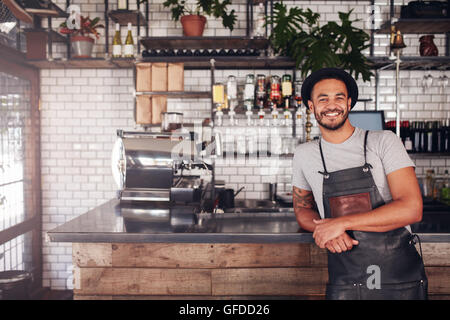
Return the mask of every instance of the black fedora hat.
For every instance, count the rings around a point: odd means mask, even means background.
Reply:
[[[303,102],[308,109],[308,100],[311,100],[311,92],[315,84],[320,81],[326,79],[338,79],[344,82],[347,88],[348,95],[351,99],[351,108],[353,108],[357,101],[358,97],[358,87],[355,81],[352,76],[345,71],[341,69],[335,68],[323,68],[312,73],[307,77],[303,83],[301,90],[301,94]]]

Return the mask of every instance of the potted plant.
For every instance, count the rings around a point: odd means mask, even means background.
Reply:
[[[186,36],[202,36],[205,24],[207,20],[204,15],[209,15],[217,18],[221,18],[223,26],[231,30],[232,31],[237,18],[234,8],[228,14],[227,6],[231,4],[231,0],[196,0],[196,3],[193,9],[189,9],[186,0],[167,0],[162,4],[166,7],[170,7],[172,14],[172,20],[181,22],[183,27],[183,34]]]
[[[79,23],[74,19],[73,21],[69,21],[69,26],[67,21],[61,23],[60,28],[60,32],[64,34],[70,34],[72,35],[70,39],[72,47],[73,53],[73,57],[80,58],[90,58],[91,56],[93,45],[95,40],[89,35],[93,34],[98,40],[99,37],[98,28],[104,28],[104,25],[100,24],[99,23],[100,18],[96,18],[92,19],[92,20],[88,17],[79,16]]]
[[[357,20],[351,21],[349,18],[352,12],[345,13],[339,12],[340,24],[330,21],[322,26],[319,25],[320,14],[294,6],[288,10],[283,3],[274,3],[274,16],[267,18],[267,23],[273,23],[273,31],[269,38],[275,53],[293,58],[296,63],[296,67],[300,68],[303,79],[309,73],[325,67],[338,67],[349,71],[357,79],[361,74],[363,81],[370,81],[371,73],[367,58],[363,55],[362,51],[371,45],[366,43],[370,38],[368,34],[352,25]]]

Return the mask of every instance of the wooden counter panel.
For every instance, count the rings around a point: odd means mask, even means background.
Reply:
[[[256,295],[248,296],[206,296],[202,295],[196,296],[181,296],[141,295],[137,296],[135,295],[126,295],[116,296],[110,295],[106,296],[98,295],[74,295],[74,300],[257,300],[322,300],[326,299],[324,294],[322,295],[291,296],[254,296]]]
[[[422,243],[422,251],[424,263],[425,266],[450,266],[450,243]],[[416,247],[419,253],[420,253],[419,245],[416,243]]]
[[[81,267],[96,267],[101,266],[112,267],[112,247],[110,243],[72,243],[72,251],[73,261],[74,265]]]
[[[428,290],[429,294],[450,294],[450,268],[446,267],[426,267],[426,273],[428,280]]]
[[[311,245],[299,243],[265,244],[189,244],[167,243],[153,243],[139,244],[135,243],[105,244],[85,243],[87,244],[74,244],[73,251],[73,260],[76,265],[82,267],[141,267],[164,268],[222,268],[245,267],[284,267],[307,266],[311,265],[310,251]],[[318,251],[314,250],[316,256]]]
[[[264,268],[240,269],[218,269],[212,270],[212,295],[287,295],[291,296],[302,295],[324,294],[325,287],[328,277],[327,268]]]
[[[184,269],[157,269],[135,268],[78,268],[75,272],[77,280],[74,285],[74,294],[79,295],[211,295],[211,272],[208,270]]]

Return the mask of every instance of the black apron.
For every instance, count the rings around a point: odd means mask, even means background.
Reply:
[[[412,235],[406,228],[402,227],[388,232],[374,232],[352,231],[346,232],[352,237],[360,242],[350,250],[340,253],[332,253],[328,250],[328,267],[329,279],[326,289],[326,299],[337,299],[390,300],[396,299],[407,300],[414,299],[418,300],[427,299],[427,288],[428,284],[422,259],[414,246],[416,235]],[[364,158],[365,162],[363,166],[330,172],[327,171],[320,141],[319,145],[324,171],[320,172],[323,176],[323,201],[325,218],[334,218],[344,215],[369,211],[385,204],[372,177],[371,170],[372,166],[367,161],[366,150],[368,130],[364,138]]]

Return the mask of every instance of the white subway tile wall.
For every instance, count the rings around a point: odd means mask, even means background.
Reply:
[[[129,69],[78,69],[56,70],[45,69],[41,71],[42,165],[43,217],[43,229],[44,233],[115,197],[116,188],[111,173],[111,153],[117,129],[136,130],[133,118],[133,71]],[[280,191],[291,190],[291,159],[279,157],[271,160],[254,158],[234,160],[224,159],[217,160],[216,179],[224,179],[228,186],[235,189],[246,187],[237,198],[268,198],[268,183],[277,182]],[[450,88],[440,86],[439,77],[445,75],[450,78],[450,72],[430,71],[401,71],[401,118],[412,120],[440,120],[450,118]],[[355,25],[366,29],[370,29],[370,20],[380,23],[389,17],[389,1],[375,1],[374,18],[367,1],[302,1],[294,4],[321,12],[323,21],[337,18],[336,12],[354,9],[354,16],[362,20]],[[55,289],[72,289],[72,251],[70,243],[55,243],[43,241],[44,265],[43,286]],[[162,6],[163,0],[155,0],[150,3],[150,36],[182,35],[180,23],[171,21],[170,11]],[[210,99],[169,99],[168,110],[184,112],[184,122],[194,122],[210,116]],[[385,110],[386,120],[395,119],[395,71],[381,71],[379,85],[379,110]],[[245,0],[233,1],[233,6],[240,18],[233,33],[223,29],[220,22],[209,19],[204,35],[245,35]],[[215,80],[225,82],[229,74],[235,75],[242,92],[246,73],[273,75],[291,74],[291,70],[216,70]],[[210,90],[210,72],[206,70],[185,70],[185,90]],[[426,169],[434,168],[440,173],[450,166],[450,157],[415,158],[417,174],[424,174]],[[104,0],[77,0],[83,15],[104,17]],[[405,35],[405,55],[418,56],[418,35]],[[375,98],[375,79],[369,82],[358,80],[361,98]],[[375,54],[385,56],[388,52],[388,35],[375,35]],[[247,131],[245,119],[241,119],[239,130],[223,127],[222,132],[228,133],[255,135],[255,131]],[[104,31],[100,30],[102,35],[95,46],[94,53],[96,57],[104,57]],[[356,104],[355,110],[375,110],[375,101]],[[441,56],[445,51],[445,37],[437,35],[435,41]],[[66,48],[59,44],[54,44],[54,57],[66,56]],[[433,85],[425,89],[421,82],[427,74],[433,75]],[[280,128],[280,134],[284,137],[289,137],[291,131],[287,128]],[[395,1],[396,15],[405,1]],[[57,4],[64,8],[66,0],[56,0]],[[116,1],[109,1],[109,9],[115,9]],[[57,27],[61,21],[55,18],[53,28]],[[136,1],[130,0],[132,8],[136,8]],[[122,37],[126,35],[126,28],[122,28]],[[319,133],[316,127],[312,134]],[[114,26],[110,20],[110,31]],[[143,27],[140,34],[146,34]],[[136,27],[133,31],[136,40]],[[291,5],[295,2],[284,1]]]

